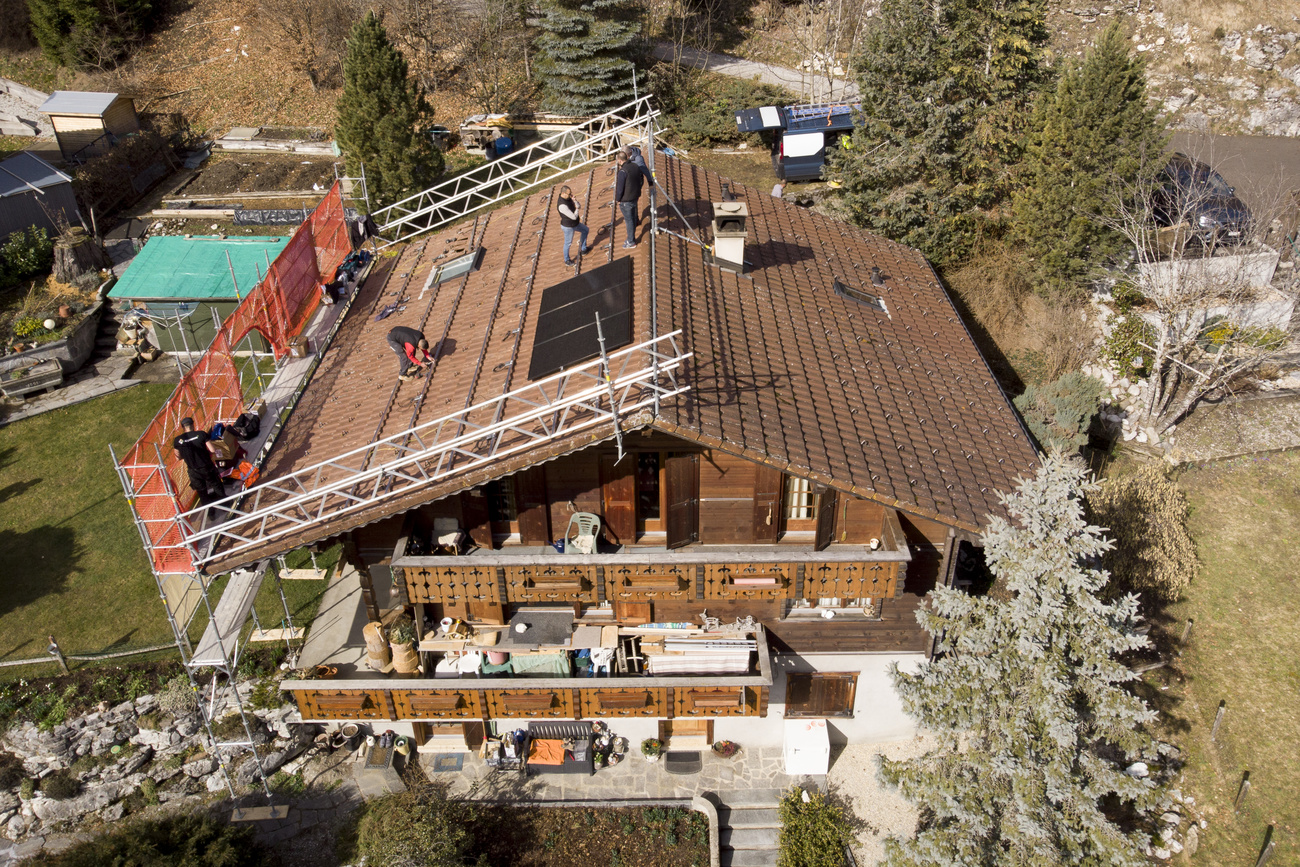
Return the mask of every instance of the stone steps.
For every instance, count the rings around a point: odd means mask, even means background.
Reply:
[[[780,825],[778,805],[781,792],[776,790],[752,789],[726,792],[727,802],[718,808],[719,824],[720,864],[724,867],[775,867],[777,860]]]

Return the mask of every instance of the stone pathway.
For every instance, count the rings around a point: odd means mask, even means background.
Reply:
[[[724,75],[750,80],[758,79],[766,83],[782,87],[814,102],[827,102],[854,99],[858,93],[856,82],[833,78],[833,87],[828,88],[827,77],[776,65],[752,61],[723,54],[706,52],[691,48],[682,48],[681,59],[683,64]],[[653,45],[654,54],[660,60],[669,62],[673,60],[675,47],[672,43],[660,41]]]
[[[737,759],[721,759],[708,750],[702,751],[703,769],[698,774],[676,775],[667,773],[662,762],[650,763],[634,751],[616,766],[602,769],[592,775],[531,773],[525,778],[514,772],[502,772],[486,767],[476,755],[467,754],[460,774],[432,774],[430,778],[455,777],[451,784],[451,795],[491,801],[539,800],[552,801],[590,801],[687,799],[708,793],[759,790],[780,792],[794,785],[825,787],[825,777],[794,777],[784,773],[781,747],[765,747],[745,751]]]
[[[3,415],[0,419],[0,425],[6,424],[54,410],[63,408],[137,385],[140,380],[123,378],[130,367],[132,361],[131,357],[114,355],[87,364],[67,378],[62,386],[57,389],[33,396],[26,400],[12,400],[3,402]]]

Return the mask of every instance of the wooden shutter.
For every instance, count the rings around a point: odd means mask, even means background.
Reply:
[[[551,537],[544,466],[534,466],[515,475],[517,512],[521,544],[550,544]]]
[[[489,550],[493,548],[492,532],[485,490],[480,487],[462,493],[460,497],[463,523],[466,530],[471,538],[478,547]]]
[[[753,535],[755,543],[774,543],[778,540],[782,517],[782,501],[784,474],[775,468],[761,464],[756,467],[754,494]]]
[[[786,703],[785,716],[789,718],[852,718],[855,698],[857,673],[791,673],[786,674]]]
[[[829,546],[833,540],[835,523],[835,513],[837,505],[837,498],[836,491],[832,489],[828,489],[818,494],[818,502],[817,523],[815,541],[815,550],[823,550]]]
[[[603,504],[603,525],[607,539],[617,545],[629,545],[635,541],[636,519],[635,455],[628,452],[620,462],[615,454],[603,454],[600,458],[600,470]]]
[[[694,454],[669,457],[666,462],[666,488],[667,510],[666,541],[669,549],[699,541],[699,456]]]

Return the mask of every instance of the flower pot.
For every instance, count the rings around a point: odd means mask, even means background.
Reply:
[[[386,639],[383,625],[378,622],[370,622],[362,629],[367,648],[367,667],[377,671],[384,671],[390,663],[391,657],[388,643]]]
[[[62,319],[69,319],[73,314],[73,308],[69,305],[61,305],[58,309],[58,316]]]
[[[390,642],[392,653],[394,671],[398,673],[413,673],[418,672],[419,659],[413,642],[399,644]]]
[[[316,675],[316,679],[330,679],[337,675],[338,671],[337,666],[320,664],[316,666],[315,671]]]
[[[405,756],[409,755],[410,749],[410,740],[404,736],[399,736],[395,741],[393,747],[394,751],[399,754]]]
[[[660,759],[660,755],[656,754],[657,755],[645,755],[644,757],[647,762],[652,763],[658,762]]]

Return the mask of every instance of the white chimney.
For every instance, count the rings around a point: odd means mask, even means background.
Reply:
[[[747,230],[748,208],[744,202],[734,201],[713,202],[713,231],[715,263],[721,267],[740,272],[744,271],[744,252]]]

